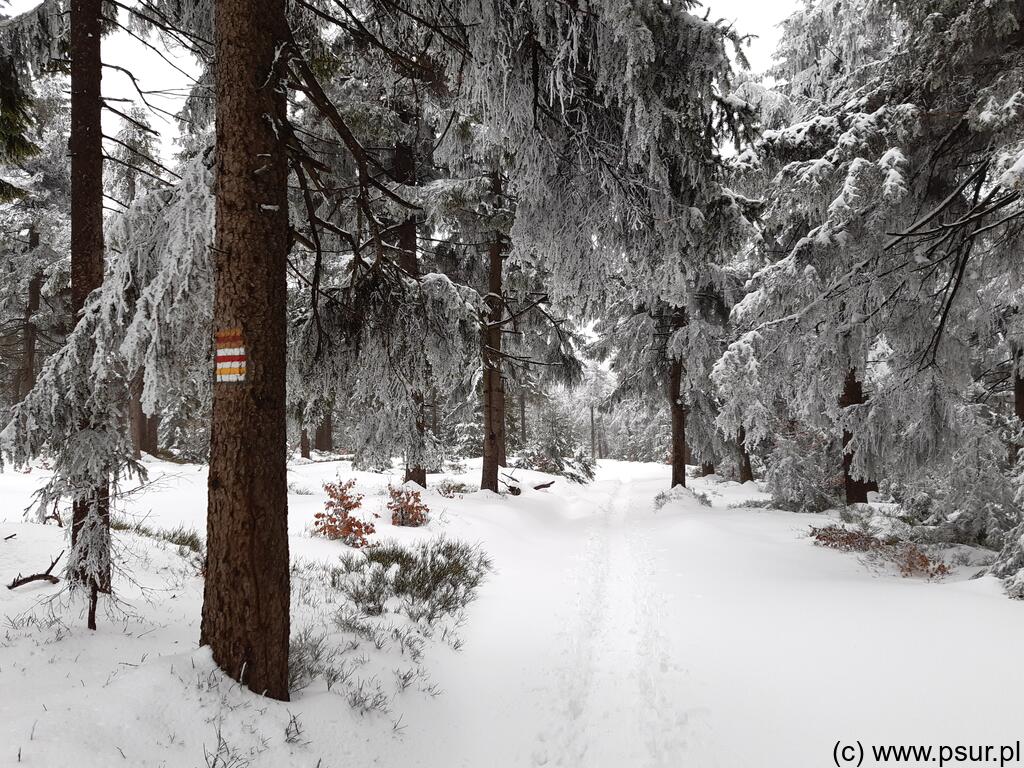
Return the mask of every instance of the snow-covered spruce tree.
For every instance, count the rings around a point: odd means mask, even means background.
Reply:
[[[139,192],[166,183],[161,176],[162,166],[155,158],[157,154],[155,140],[157,133],[150,127],[146,112],[134,105],[122,120],[121,128],[110,140],[113,146],[108,156],[110,163],[106,186],[108,197],[127,208],[131,206]],[[140,457],[143,450],[151,454],[157,453],[158,444],[159,416],[155,413],[147,415],[142,406],[143,377],[141,373],[132,381],[130,411],[130,429],[136,458]],[[129,294],[130,301],[134,294]]]
[[[584,445],[578,430],[574,428],[573,411],[574,400],[572,393],[563,387],[556,387],[546,394],[545,401],[535,418],[534,439],[524,448],[516,462],[515,466],[563,476],[575,483],[585,483],[593,479],[595,462]]]
[[[38,493],[39,517],[47,515],[62,498],[72,498],[103,476],[110,477],[115,491],[120,479],[145,472],[134,460],[128,424],[128,386],[139,370],[146,370],[143,404],[172,401],[181,393],[190,393],[209,410],[209,339],[212,305],[212,266],[209,258],[213,216],[210,172],[200,155],[181,168],[181,179],[174,187],[154,189],[138,196],[130,211],[112,218],[106,236],[108,256],[102,287],[90,296],[83,314],[64,346],[47,357],[32,392],[14,409],[14,415],[1,440],[13,463],[20,464],[47,453],[53,462],[53,477]],[[93,426],[81,431],[82,422]]]
[[[103,170],[101,72],[102,0],[70,0],[70,27],[69,36],[71,103],[71,305],[76,317],[84,310],[89,294],[101,285],[104,270],[103,215]],[[94,630],[98,593],[110,593],[110,566],[109,477],[98,471],[92,487],[77,488],[72,500],[71,550],[67,572],[71,585],[87,589],[90,595],[88,626]],[[88,376],[89,365],[83,360],[78,376]],[[79,426],[84,431],[91,431],[95,425],[85,420]]]
[[[103,0],[71,0],[67,3],[48,0],[34,10],[0,23],[0,56],[14,60],[22,72],[39,73],[51,65],[64,45],[70,58],[71,113],[70,118],[71,192],[71,308],[76,317],[85,310],[88,296],[101,284],[104,268],[103,227],[103,153],[101,120],[102,100],[100,90],[102,68],[100,52],[103,27]],[[113,468],[99,455],[83,466],[74,467],[62,481],[72,478],[85,484],[65,487],[72,499],[71,550],[66,571],[72,589],[82,589],[89,594],[88,626],[95,630],[98,594],[110,592],[109,473]],[[76,377],[82,381],[89,375],[92,361],[79,357],[65,358],[64,365],[73,359],[80,366]],[[100,426],[84,419],[76,425],[86,437]]]
[[[32,124],[24,135],[34,149],[27,156],[15,146],[0,152],[0,178],[18,193],[10,202],[0,205],[0,224],[5,234],[1,245],[4,275],[0,287],[0,332],[5,338],[3,359],[6,368],[0,398],[0,420],[6,422],[9,406],[20,401],[33,386],[41,363],[62,341],[67,332],[69,264],[68,256],[70,176],[67,160],[68,104],[56,79],[50,78],[34,85],[31,103]]]
[[[766,100],[774,119],[789,112],[789,125],[767,129],[754,151],[741,155],[754,190],[769,192],[762,266],[733,316],[748,332],[737,342],[748,382],[722,380],[733,421],[762,436],[789,418],[843,446],[847,501],[863,501],[874,477],[899,485],[924,475],[951,476],[938,469],[957,455],[960,443],[979,428],[998,431],[1000,395],[990,368],[1010,369],[1019,267],[1011,256],[1018,241],[1018,181],[1012,170],[1020,151],[1019,111],[1021,76],[1016,46],[1022,17],[1014,2],[929,4],[849,3],[826,0],[810,4],[786,24],[777,71],[782,97]],[[998,540],[998,530],[989,530],[985,540]]]
[[[634,374],[651,374],[648,390],[662,389],[672,405],[676,452],[672,483],[684,483],[685,406],[682,402],[689,306],[714,274],[706,267],[737,247],[745,225],[742,201],[721,186],[717,143],[720,127],[745,106],[722,95],[729,81],[728,31],[689,14],[684,6],[609,4],[602,9],[617,22],[593,31],[581,44],[598,72],[594,88],[581,87],[566,98],[590,116],[588,140],[571,128],[553,131],[551,145],[560,148],[561,156],[548,162],[566,171],[551,180],[540,177],[542,148],[516,156],[524,179],[532,179],[518,207],[512,234],[513,257],[549,261],[552,297],[585,309],[588,303],[618,297],[624,318],[638,314],[651,320],[626,331],[627,336],[639,334],[638,349],[649,347],[654,355],[634,371],[620,371],[620,384],[637,384]],[[557,201],[561,216],[556,219],[539,215]],[[618,152],[613,163],[603,153]],[[515,137],[515,123],[504,134]]]
[[[292,204],[303,213],[293,261],[303,274],[293,288],[303,309],[294,316],[291,395],[294,412],[303,412],[306,423],[321,416],[325,403],[340,403],[338,417],[360,466],[389,466],[391,455],[404,455],[409,479],[425,482],[425,470],[438,464],[437,436],[428,429],[428,407],[464,385],[473,372],[471,360],[480,347],[474,331],[482,304],[477,293],[459,286],[440,272],[432,253],[432,224],[422,221],[416,204],[438,172],[428,153],[435,140],[433,120],[424,114],[420,93],[385,55],[375,56],[343,37],[331,49],[336,71],[325,81],[323,98],[337,105],[334,122],[351,131],[351,142],[378,150],[358,150],[355,159],[339,139],[335,125],[324,125],[318,107],[302,106],[295,126],[297,191]],[[371,164],[393,187],[370,189],[363,164]],[[373,420],[348,417],[370,411],[379,416]]]

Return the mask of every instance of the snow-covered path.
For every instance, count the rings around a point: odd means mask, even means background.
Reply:
[[[1022,737],[1016,695],[1024,686],[1024,667],[1014,662],[1024,635],[1024,605],[1006,599],[992,579],[968,580],[969,570],[938,584],[869,571],[855,557],[813,547],[804,532],[821,518],[727,506],[757,493],[731,483],[694,482],[716,502],[711,508],[685,496],[656,509],[655,496],[667,486],[667,467],[607,462],[589,487],[566,485],[501,499],[481,493],[454,500],[429,497],[436,518],[427,531],[387,530],[389,536],[447,535],[483,543],[497,567],[469,611],[462,650],[433,654],[427,664],[443,695],[431,698],[409,694],[396,701],[393,717],[354,714],[339,696],[313,686],[288,704],[239,705],[246,695],[236,691],[227,699],[240,709],[212,711],[206,658],[183,645],[198,637],[199,583],[175,589],[173,599],[139,605],[146,626],[107,626],[93,639],[70,616],[68,632],[10,633],[0,648],[0,751],[0,766],[12,756],[8,744],[24,750],[22,765],[51,765],[71,751],[78,766],[120,765],[122,749],[130,766],[202,766],[220,720],[233,739],[258,743],[247,756],[249,766],[331,766],[649,768],[666,766],[808,768],[830,764],[835,741],[871,744],[1003,744]],[[178,476],[138,503],[153,526],[202,523],[202,475]],[[17,532],[26,549],[0,548],[0,576],[28,568],[62,545],[56,529],[19,524],[9,511],[0,533]],[[323,497],[298,493],[290,497],[293,554],[311,560],[337,557],[338,544],[308,537],[304,529]],[[293,466],[290,476],[296,486],[313,488],[339,471],[336,463]],[[17,615],[42,593],[0,590],[0,614]],[[11,503],[35,483],[0,474],[0,491]],[[301,739],[285,739],[283,728],[293,714],[303,723]],[[360,490],[383,486],[388,478],[359,474]],[[84,651],[89,675],[74,662]],[[126,719],[136,731],[124,736]]]

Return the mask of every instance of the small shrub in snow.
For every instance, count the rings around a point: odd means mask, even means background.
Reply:
[[[668,491],[661,491],[654,499],[653,504],[656,511],[660,510],[670,502],[677,501],[693,500],[704,506],[712,506],[711,500],[709,495],[705,493],[697,493],[686,487],[681,485],[677,485]]]
[[[425,525],[428,521],[429,508],[423,502],[419,491],[409,488],[389,486],[388,490],[390,497],[387,507],[392,516],[392,523],[397,526],[416,527]]]
[[[886,542],[871,534],[861,530],[853,530],[835,525],[829,525],[820,527],[811,526],[810,531],[812,537],[818,545],[847,552],[867,552],[886,546]],[[896,543],[890,540],[889,544]]]
[[[204,554],[204,542],[196,530],[179,526],[173,529],[157,531],[157,537],[195,554]]]
[[[437,487],[438,493],[442,496],[449,499],[453,498],[460,497],[464,494],[473,492],[477,490],[461,482],[449,480],[443,480]]]
[[[328,641],[326,633],[313,631],[307,627],[289,640],[289,690],[293,693],[304,688],[318,677],[324,679],[328,690],[340,682],[347,682],[355,670],[351,664],[340,659],[339,649]]]
[[[204,744],[204,756],[206,768],[248,768],[252,762],[252,757],[243,753],[224,739],[220,726],[218,724],[216,733],[217,739],[217,744],[213,752],[208,751]]]
[[[917,576],[932,579],[941,578],[950,574],[951,569],[941,558],[930,555],[913,542],[899,540],[893,537],[879,537],[864,530],[849,529],[834,525],[819,527],[811,526],[811,535],[817,545],[847,552],[858,552],[867,554],[870,560],[875,560],[895,566],[903,577]]]
[[[951,570],[947,564],[940,559],[931,557],[914,543],[910,542],[902,542],[893,550],[885,552],[885,559],[897,566],[904,577],[919,576],[931,579],[944,577],[950,574]]]
[[[331,539],[340,539],[346,544],[355,548],[367,547],[369,542],[367,537],[375,532],[374,524],[353,516],[353,512],[360,508],[363,496],[353,491],[355,480],[351,479],[343,483],[328,483],[323,486],[329,498],[325,503],[325,511],[317,513],[314,517],[313,529],[315,534]]]
[[[459,459],[454,459],[446,462],[445,464],[447,471],[456,474],[461,474],[467,471],[465,462]]]
[[[306,486],[293,481],[288,483],[288,492],[292,494],[305,496],[314,495],[314,491]]]
[[[476,589],[492,567],[489,559],[478,547],[446,539],[436,539],[418,543],[410,548],[391,542],[382,543],[367,549],[364,556],[350,555],[342,560],[346,578],[342,579],[341,590],[367,615],[381,615],[392,598],[400,600],[400,610],[416,623],[423,619],[429,625],[443,615],[455,615],[475,598]]]

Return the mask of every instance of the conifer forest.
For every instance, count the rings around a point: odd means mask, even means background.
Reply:
[[[823,768],[827,766],[1023,766],[1024,612],[1024,0],[0,0],[0,768]]]

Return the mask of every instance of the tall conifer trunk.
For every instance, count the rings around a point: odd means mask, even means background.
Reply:
[[[1018,349],[1014,349],[1012,354],[1013,372],[1012,376],[1013,386],[1014,413],[1019,423],[1024,426],[1024,377],[1021,376],[1020,369],[1022,352]],[[1009,447],[1009,464],[1016,465],[1018,454],[1022,446],[1012,441]]]
[[[285,368],[286,364],[286,259],[289,243],[286,157],[280,127],[287,117],[282,75],[273,68],[286,37],[285,0],[215,0],[216,95],[216,205],[214,322],[224,367],[214,386],[210,455],[207,557],[201,641],[211,647],[214,660],[226,673],[255,691],[283,701],[288,699],[289,569],[287,528]]]
[[[519,391],[519,416],[520,438],[521,445],[525,447],[527,440],[526,396],[525,389],[521,387]]]
[[[670,403],[671,421],[671,460],[672,464],[671,487],[679,485],[686,487],[686,460],[687,456],[686,435],[686,408],[683,402],[682,384],[684,371],[682,359],[672,359],[667,395]]]
[[[129,425],[134,455],[136,459],[140,459],[146,439],[146,429],[148,420],[143,410],[142,403],[142,393],[144,385],[143,373],[140,371],[133,379],[130,385],[129,418]]]
[[[34,388],[36,377],[36,360],[38,333],[33,319],[41,304],[41,292],[43,281],[43,273],[37,270],[30,279],[28,286],[22,336],[21,366],[16,377],[13,399],[15,403],[19,402]],[[38,232],[33,225],[29,231],[28,251],[32,252],[38,247],[40,240]]]
[[[877,484],[874,480],[855,478],[851,475],[853,460],[853,451],[847,451],[847,446],[854,436],[849,432],[844,430],[842,443],[843,447],[843,464],[846,504],[865,503],[869,500],[867,494],[878,490]],[[838,405],[843,408],[862,404],[866,402],[861,383],[856,377],[855,369],[849,369],[844,382],[844,388]]]
[[[415,213],[411,213],[400,226],[398,234],[399,265],[402,270],[415,278],[419,273],[417,257],[418,240],[417,233],[418,224]],[[416,184],[417,178],[415,148],[412,144],[396,142],[392,171],[396,180],[410,186]],[[425,399],[422,392],[414,391],[412,395],[414,418],[415,439],[421,448],[425,444],[426,426]],[[422,487],[427,487],[427,469],[419,463],[406,466],[405,481],[417,483]]]
[[[589,410],[590,412],[591,454],[592,459],[597,460],[597,436],[595,418],[595,410],[592,404]]]
[[[501,360],[502,340],[503,336],[501,322],[504,316],[502,271],[504,246],[502,234],[496,231],[488,248],[488,306],[487,325],[483,333],[483,415],[484,437],[481,489],[499,491],[498,468],[506,464],[505,441],[505,396]],[[492,198],[497,201],[502,193],[500,172],[495,171],[492,176]]]
[[[146,417],[143,432],[143,438],[141,447],[142,451],[154,456],[158,454],[159,448],[159,439],[160,417],[157,413]]]
[[[300,455],[302,458],[309,459],[311,458],[310,442],[308,431],[305,427],[302,427],[300,435]]]
[[[101,115],[101,28],[102,0],[72,0],[70,8],[71,102],[71,276],[72,310],[76,318],[80,315],[89,294],[102,284],[104,264],[103,219],[103,161]],[[88,627],[95,630],[98,593],[110,592],[109,539],[109,487],[105,480],[92,489],[87,489],[72,505],[70,581],[89,591]]]
[[[321,422],[316,428],[314,436],[314,448],[319,451],[324,452],[333,452],[334,448],[333,437],[333,415],[329,410]]]
[[[745,443],[745,429],[740,426],[737,436],[737,446],[739,454],[739,482],[742,483],[753,481],[753,475],[751,459]]]
[[[1015,369],[1014,382],[1014,397],[1015,415],[1019,421],[1024,422],[1024,377],[1021,376],[1019,370]]]

